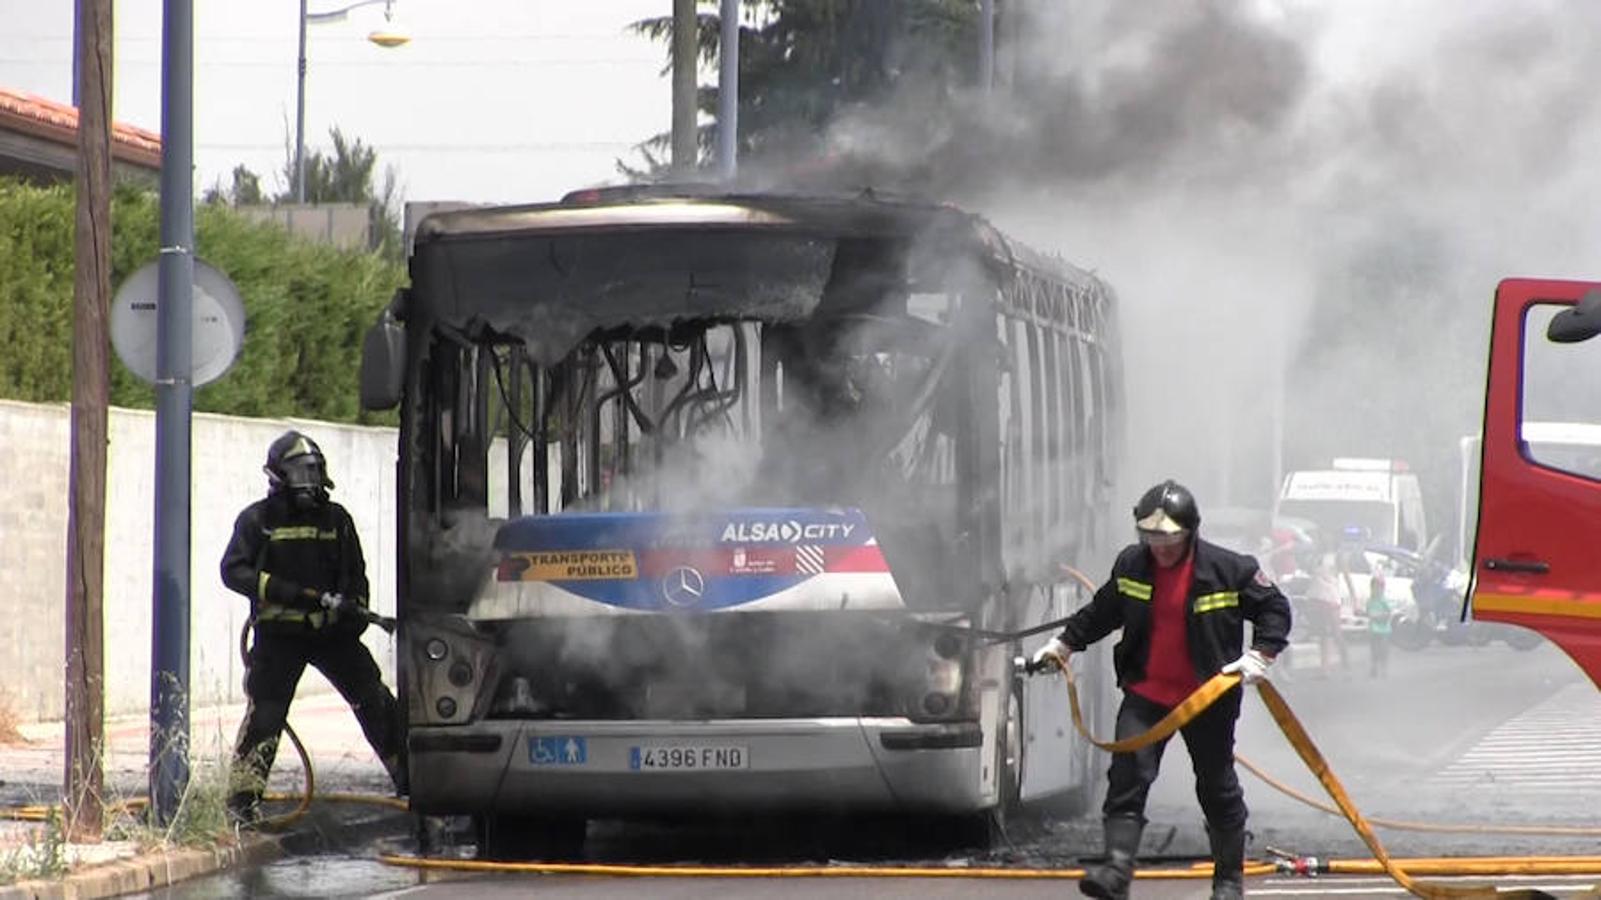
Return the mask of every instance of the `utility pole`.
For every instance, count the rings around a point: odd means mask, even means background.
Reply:
[[[995,66],[995,0],[981,0],[980,7],[979,38],[979,68],[978,77],[979,87],[987,93],[992,89]]]
[[[719,76],[717,129],[718,139],[717,157],[719,174],[724,183],[733,181],[737,168],[738,105],[739,93],[739,0],[720,0]]]
[[[671,151],[671,165],[675,176],[683,178],[691,174],[696,167],[698,139],[696,131],[697,109],[698,20],[695,0],[673,0],[672,59],[673,71]]]
[[[189,781],[189,652],[191,500],[192,349],[194,256],[193,163],[193,0],[164,0],[162,51],[162,137],[157,314],[156,414],[150,761],[149,774],[152,823],[163,826],[172,822]]]
[[[103,584],[109,389],[110,211],[110,109],[112,93],[112,0],[76,0],[76,84],[78,97],[73,354],[66,590],[65,772],[64,777],[65,827],[68,840],[99,843],[103,826]]]
[[[299,11],[297,73],[296,141],[293,160],[294,172],[294,197],[297,204],[305,204],[304,131],[305,107],[304,98],[307,63],[306,54],[308,9],[306,0],[299,0]]]

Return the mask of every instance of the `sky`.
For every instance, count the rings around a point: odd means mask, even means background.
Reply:
[[[671,0],[602,0],[595,2],[544,0],[393,0],[393,22],[386,25],[383,3],[352,10],[345,20],[308,26],[305,145],[331,152],[330,127],[374,146],[380,167],[393,166],[404,199],[415,201],[529,202],[555,199],[568,190],[616,180],[616,160],[640,162],[633,145],[670,128],[670,80],[662,75],[666,48],[627,31],[629,22],[671,12]],[[195,0],[195,156],[198,192],[222,180],[240,163],[262,176],[266,189],[279,189],[296,116],[297,0]],[[72,102],[72,0],[0,0],[0,86]],[[159,132],[162,0],[114,0],[114,118]],[[405,46],[386,50],[365,40],[378,27],[402,30],[413,39]],[[311,13],[347,7],[345,0],[310,0]]]

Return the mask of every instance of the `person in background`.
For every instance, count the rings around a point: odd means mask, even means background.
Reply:
[[[1121,550],[1110,575],[1088,604],[1066,621],[1063,631],[1034,654],[1030,668],[1066,668],[1070,656],[1120,628],[1123,635],[1112,653],[1118,682],[1124,693],[1114,730],[1118,741],[1145,733],[1217,673],[1239,673],[1243,685],[1260,681],[1284,647],[1291,622],[1290,603],[1254,559],[1199,539],[1200,512],[1190,491],[1170,478],[1148,490],[1133,509],[1138,542]],[[1195,773],[1197,798],[1205,816],[1214,867],[1212,900],[1242,898],[1247,810],[1233,760],[1234,733],[1244,691],[1232,689],[1180,729]],[[1113,753],[1103,814],[1106,863],[1089,868],[1079,884],[1084,895],[1115,900],[1127,897],[1143,830],[1146,800],[1166,747],[1166,738],[1130,753]],[[1245,641],[1245,622],[1253,624],[1250,644]]]
[[[1342,626],[1340,584],[1335,554],[1325,553],[1320,556],[1315,566],[1306,596],[1310,621],[1309,634],[1317,640],[1319,648],[1319,672],[1326,677],[1331,671],[1332,658],[1337,650],[1340,668],[1348,669],[1348,659]]]
[[[365,613],[369,586],[360,542],[348,510],[328,497],[333,485],[317,442],[297,431],[287,431],[270,445],[264,469],[269,479],[269,495],[240,511],[220,566],[224,585],[248,598],[255,638],[246,663],[245,688],[248,704],[236,744],[230,780],[229,813],[241,825],[259,820],[259,804],[298,682],[308,664],[318,668],[352,707],[367,739],[388,772],[398,794],[407,793],[407,773],[396,703],[361,636],[367,625]]]
[[[1368,634],[1370,645],[1370,677],[1378,678],[1388,676],[1389,646],[1392,628],[1393,609],[1386,595],[1386,563],[1378,562],[1373,565],[1368,599],[1365,612],[1368,619]]]

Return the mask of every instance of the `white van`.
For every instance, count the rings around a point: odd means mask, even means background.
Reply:
[[[1324,541],[1353,541],[1397,546],[1421,553],[1428,545],[1429,537],[1419,479],[1402,461],[1385,459],[1335,458],[1330,469],[1292,471],[1285,476],[1274,510],[1275,520],[1294,519],[1313,523]]]

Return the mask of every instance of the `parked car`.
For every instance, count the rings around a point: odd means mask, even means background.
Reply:
[[[1464,616],[1464,597],[1469,585],[1468,573],[1440,562],[1433,553],[1420,554],[1404,548],[1387,545],[1364,545],[1359,556],[1370,564],[1375,559],[1387,560],[1393,574],[1387,580],[1386,595],[1396,613],[1392,639],[1398,647],[1410,650],[1420,649],[1437,640],[1444,645],[1483,645],[1495,640],[1502,640],[1515,649],[1530,650],[1544,641],[1535,631],[1497,624],[1479,622]],[[1407,595],[1404,599],[1398,596],[1402,582]]]

